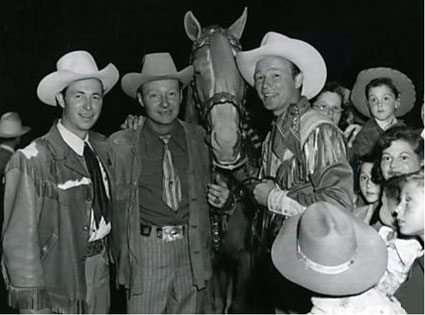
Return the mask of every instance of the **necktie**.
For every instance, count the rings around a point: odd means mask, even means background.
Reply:
[[[176,212],[182,197],[181,190],[181,186],[179,178],[173,164],[171,152],[168,145],[171,135],[166,135],[162,136],[159,136],[164,145],[163,168],[163,201],[171,208]]]
[[[103,215],[106,222],[109,222],[110,217],[109,200],[107,196],[103,181],[102,174],[100,169],[99,162],[96,155],[87,143],[85,141],[84,151],[84,155],[86,163],[87,169],[88,169],[93,186],[94,193],[93,202],[94,217],[97,229],[99,227],[99,223]]]

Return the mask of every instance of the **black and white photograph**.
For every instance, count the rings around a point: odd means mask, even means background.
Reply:
[[[1,242],[0,313],[13,314],[424,314],[424,2],[420,0],[119,0],[1,0],[0,5],[0,205]]]

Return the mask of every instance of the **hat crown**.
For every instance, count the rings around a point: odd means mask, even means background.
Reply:
[[[67,71],[80,74],[96,73],[99,71],[96,63],[93,57],[89,52],[85,51],[73,51],[63,56],[58,60],[57,65],[57,71]]]
[[[275,43],[273,42],[285,41],[289,39],[289,37],[285,36],[285,35],[274,32],[268,32],[263,38],[261,43],[260,46],[264,46],[267,45]]]
[[[171,56],[169,53],[151,53],[153,54],[148,54],[144,56],[142,63],[143,63],[142,67],[141,74],[148,76],[159,76],[157,77],[172,75],[177,74],[177,69]]]
[[[9,135],[13,135],[19,133],[22,129],[22,122],[19,116],[16,112],[7,112],[1,116],[0,123],[0,133],[2,134]]]
[[[357,246],[353,223],[348,214],[330,204],[319,203],[311,207],[316,209],[310,209],[301,217],[299,225],[298,240],[299,250],[309,259],[315,263],[325,266],[337,266],[346,263],[355,257]]]

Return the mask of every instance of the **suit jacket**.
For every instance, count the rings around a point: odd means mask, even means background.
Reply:
[[[139,293],[134,291],[138,287],[137,283],[141,278],[138,274],[137,262],[141,256],[138,240],[140,233],[140,224],[139,199],[144,197],[138,194],[138,183],[142,167],[150,167],[141,164],[140,135],[143,124],[135,131],[129,129],[118,132],[110,136],[110,157],[114,171],[114,185],[112,221],[114,256],[118,265],[118,278],[119,282],[129,288],[131,293]],[[210,250],[211,242],[209,212],[209,207],[206,200],[207,188],[210,178],[209,150],[204,141],[205,133],[201,127],[183,122],[179,122],[184,126],[189,158],[189,167],[187,172],[189,187],[189,218],[188,231],[190,259],[195,287],[202,288],[211,275],[211,263]]]
[[[25,148],[16,152],[12,157],[6,169],[5,204],[5,222],[3,226],[3,270],[9,293],[9,302],[11,307],[21,309],[34,309],[49,308],[54,312],[79,313],[86,311],[85,255],[89,237],[90,213],[92,208],[93,190],[89,174],[85,166],[84,157],[79,157],[63,140],[55,124],[47,134],[35,140]],[[90,131],[89,139],[110,177],[106,155],[107,139],[99,134]]]

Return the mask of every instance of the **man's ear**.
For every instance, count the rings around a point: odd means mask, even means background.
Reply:
[[[400,106],[400,97],[397,97],[395,104],[395,112]]]
[[[137,99],[139,103],[142,107],[144,107],[143,98],[141,93],[139,92],[137,92]]]
[[[295,88],[298,89],[302,86],[304,77],[303,78],[303,73],[302,72],[298,73],[295,77]]]
[[[63,93],[59,92],[60,93],[57,93],[55,97],[58,104],[63,108],[65,107],[65,104],[64,97]]]

